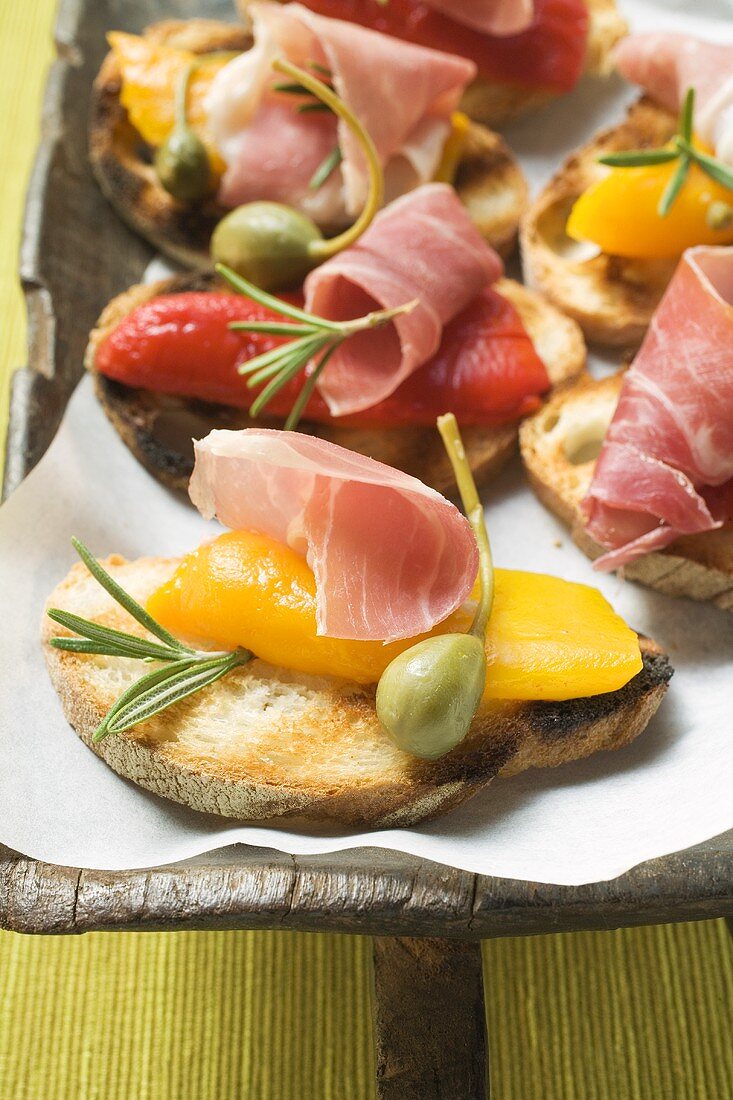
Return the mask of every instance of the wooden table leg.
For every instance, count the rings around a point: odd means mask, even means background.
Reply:
[[[479,942],[389,937],[374,938],[375,1014],[378,1100],[488,1100],[488,1083],[481,950]]]

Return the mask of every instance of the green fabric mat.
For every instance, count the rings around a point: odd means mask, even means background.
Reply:
[[[367,940],[324,934],[202,932],[139,935],[110,933],[77,938],[27,938],[0,932],[0,1100],[361,1100],[372,1096],[373,1052],[370,1028],[370,952]],[[491,942],[484,947],[494,1100],[733,1100],[733,952],[723,921],[695,925]],[[6,386],[10,370],[24,362],[25,325],[15,271],[23,191],[37,135],[38,111],[45,67],[51,58],[52,0],[0,0],[0,133],[3,138],[3,167],[0,173],[0,219],[4,228],[0,251],[0,436],[4,433]]]
[[[338,935],[225,931],[184,933],[96,933],[80,938],[30,938],[0,933],[0,1100],[366,1100],[374,1096],[369,940]],[[485,978],[494,1100],[733,1100],[733,953],[723,921],[692,925],[497,941],[484,944]]]

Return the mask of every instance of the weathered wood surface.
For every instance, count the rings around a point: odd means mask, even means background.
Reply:
[[[118,873],[51,867],[0,848],[0,926],[27,932],[78,932],[106,928],[278,927],[317,930],[334,929],[392,935],[470,938],[693,919],[733,913],[733,833],[687,852],[652,862],[610,883],[567,888],[480,877],[378,849],[296,859],[273,851],[245,848],[206,855],[174,867]],[[111,212],[94,183],[86,158],[86,125],[89,88],[104,51],[104,31],[111,26],[134,31],[164,15],[202,15],[202,0],[62,0],[58,26],[59,56],[50,77],[44,105],[43,138],[29,190],[21,266],[30,319],[29,367],[17,376],[13,391],[5,489],[15,487],[49,444],[74,383],[80,375],[87,332],[108,298],[140,278],[151,253]],[[230,0],[207,0],[206,12],[217,18],[232,17]]]
[[[56,867],[25,858],[0,847],[0,926],[27,933],[79,933],[99,929],[282,928],[317,931],[335,930],[382,935],[431,936],[465,939],[614,927],[709,918],[733,914],[733,846],[728,838],[648,863],[610,882],[573,887],[521,882],[475,875],[381,849],[362,849],[323,856],[293,857],[271,850],[240,847],[203,855],[182,864],[142,871],[108,872]]]
[[[377,1099],[382,1100],[483,1100],[487,1097],[487,1068],[481,949],[479,943],[397,937],[376,937],[373,942],[375,997],[375,1033],[377,1060]]]

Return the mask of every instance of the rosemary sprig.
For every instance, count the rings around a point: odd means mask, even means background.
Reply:
[[[350,130],[360,145],[362,155],[366,162],[368,178],[367,196],[363,207],[355,222],[334,237],[313,239],[308,245],[308,254],[314,266],[350,246],[363,234],[373,220],[381,206],[384,195],[384,177],[380,158],[372,139],[356,116],[328,83],[320,80],[307,71],[280,57],[273,62],[273,69],[299,82],[317,99],[324,103]],[[312,62],[310,68],[320,70]]]
[[[147,663],[159,661],[162,665],[145,674],[125,691],[111,708],[93,734],[93,741],[98,742],[110,734],[121,733],[218,680],[233,669],[248,662],[254,654],[244,649],[222,652],[196,651],[176,639],[109,575],[86,547],[74,537],[71,542],[91,574],[116,602],[150,633],[159,639],[158,643],[104,625],[56,608],[49,610],[47,614],[55,622],[73,632],[78,636],[57,636],[50,639],[50,646],[67,652],[122,657]]]
[[[236,291],[279,314],[291,318],[294,323],[242,321],[230,322],[229,328],[236,331],[254,332],[278,336],[291,335],[295,338],[245,362],[238,368],[240,374],[247,376],[247,386],[252,388],[267,382],[250,406],[250,415],[256,417],[279,391],[312,362],[313,367],[285,423],[285,430],[293,430],[297,425],[318,378],[331,356],[342,343],[356,333],[385,326],[398,316],[411,311],[418,303],[417,299],[394,308],[376,311],[351,321],[335,322],[309,313],[271,295],[250,283],[225,265],[219,263],[215,269]]]
[[[667,216],[686,180],[691,164],[695,163],[704,172],[722,186],[733,191],[733,171],[721,161],[701,151],[692,144],[695,95],[694,87],[687,90],[680,114],[678,131],[671,142],[671,148],[648,150],[636,150],[605,154],[598,158],[599,162],[610,167],[639,167],[680,161],[663,192],[658,207],[660,217]]]
[[[285,81],[272,84],[273,90],[280,93],[304,98],[305,102],[299,103],[295,108],[297,112],[301,114],[332,111],[328,105],[315,97],[314,93],[298,81]],[[338,145],[327,155],[314,173],[309,183],[310,190],[316,190],[324,184],[330,175],[341,162],[342,156],[341,150]],[[310,62],[308,67],[325,78],[323,82],[333,93],[332,75],[331,71],[318,63]]]
[[[300,84],[298,80],[284,80],[272,86],[274,91],[279,91],[286,96],[302,96],[307,101],[298,104],[295,110],[300,114],[309,114],[319,111],[331,111],[330,107],[315,96],[304,84]],[[311,190],[316,191],[325,184],[333,169],[337,168],[343,159],[338,144],[335,150],[329,153],[319,165],[310,180],[308,186]],[[331,70],[314,62],[308,62],[308,68],[312,69],[320,76],[325,77],[324,83],[328,89],[333,90]]]

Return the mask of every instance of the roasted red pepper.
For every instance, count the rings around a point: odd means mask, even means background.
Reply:
[[[433,425],[437,416],[451,410],[462,424],[498,425],[532,412],[540,405],[539,395],[549,387],[547,372],[512,305],[493,289],[486,289],[445,328],[441,345],[434,358],[412,375],[387,400],[359,414],[333,419],[320,395],[315,391],[304,413],[304,420],[358,427],[375,426]],[[229,330],[228,323],[237,320],[274,320],[274,313],[242,296],[219,292],[190,292],[153,298],[126,316],[99,346],[94,366],[103,375],[134,387],[248,409],[256,393],[236,371],[239,365],[284,341],[280,338]],[[305,379],[302,373],[280,391],[267,407],[267,414],[286,417]]]
[[[488,79],[525,87],[567,92],[575,86],[584,69],[589,24],[586,0],[535,0],[533,22],[524,32],[508,37],[491,36],[472,29],[438,12],[420,0],[390,0],[386,5],[374,0],[304,0],[305,6],[320,14],[360,24],[404,40],[463,56],[475,61],[480,75]]]

